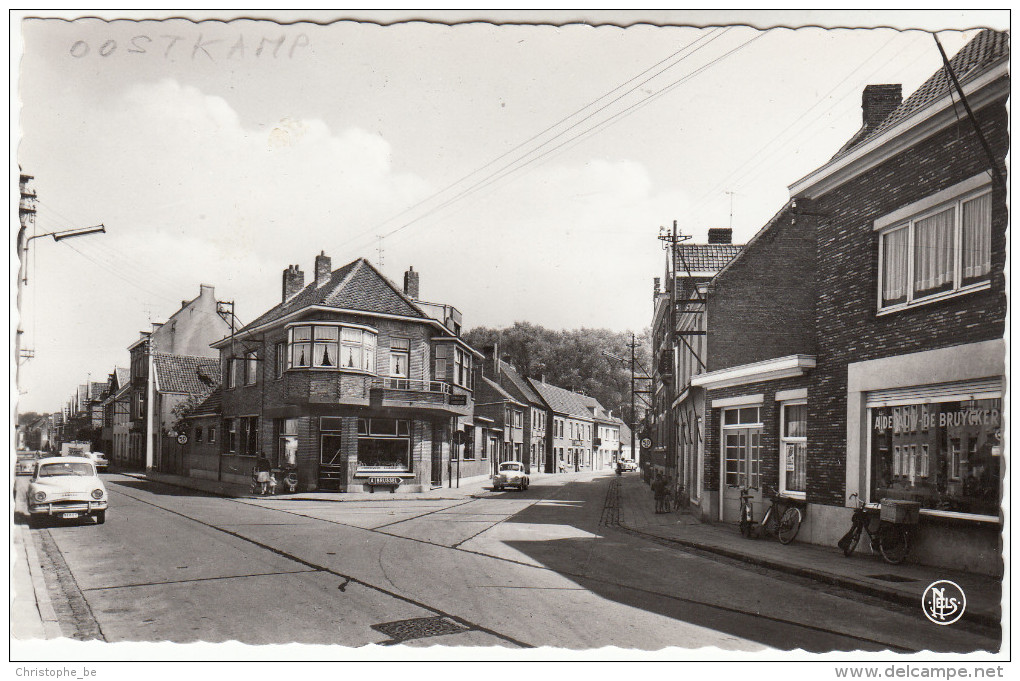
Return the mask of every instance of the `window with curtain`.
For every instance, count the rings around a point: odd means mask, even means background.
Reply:
[[[883,310],[923,302],[929,299],[963,291],[970,287],[979,287],[988,281],[991,269],[991,193],[988,188],[965,195],[891,226],[880,233],[879,308]]]
[[[344,369],[349,370],[375,372],[376,335],[374,331],[332,324],[308,324],[294,326],[289,329],[288,368]],[[278,372],[282,370],[278,364]]]
[[[806,458],[807,436],[807,403],[785,403],[782,407],[782,422],[780,450],[782,459],[780,463],[782,482],[781,491],[797,497],[806,494]]]
[[[390,355],[390,376],[405,378],[409,377],[410,339],[391,338]]]

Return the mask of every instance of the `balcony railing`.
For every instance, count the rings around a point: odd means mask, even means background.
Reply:
[[[382,389],[399,391],[450,394],[452,386],[446,382],[438,381],[425,381],[410,379],[387,377],[371,379],[369,386],[372,389],[382,388]]]

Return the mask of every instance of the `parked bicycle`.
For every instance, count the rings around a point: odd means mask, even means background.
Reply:
[[[758,537],[764,534],[771,534],[777,537],[782,544],[789,544],[795,539],[803,519],[803,515],[796,501],[775,493],[774,490],[768,490],[771,503],[762,518],[760,525],[754,519],[753,504],[751,491],[757,491],[756,487],[743,487],[740,491],[741,508],[740,519],[740,532],[746,538]]]
[[[901,524],[882,520],[877,509],[870,509],[855,492],[849,498],[852,503],[856,499],[851,528],[839,541],[837,545],[848,558],[858,546],[863,533],[867,533],[873,551],[878,551],[886,561],[892,564],[899,564],[904,561],[909,550],[909,536],[907,528]],[[875,520],[878,520],[878,525],[872,530]]]

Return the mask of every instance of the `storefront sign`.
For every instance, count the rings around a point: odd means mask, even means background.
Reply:
[[[467,395],[450,395],[449,400],[449,404],[452,406],[466,406],[467,402]]]
[[[957,427],[968,425],[975,426],[988,425],[999,426],[1000,413],[998,409],[963,409],[956,411],[947,411],[935,413],[913,409],[905,410],[894,410],[892,414],[876,414],[874,421],[874,429],[880,431],[891,429],[897,432],[906,432],[919,430],[926,430],[934,428]]]
[[[398,486],[401,482],[401,479],[396,477],[369,477],[367,485],[377,485],[381,486],[386,485]]]

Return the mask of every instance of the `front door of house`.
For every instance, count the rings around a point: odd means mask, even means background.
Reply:
[[[723,410],[722,442],[721,463],[724,474],[722,491],[721,520],[725,522],[740,522],[740,490],[745,487],[758,488],[752,491],[755,519],[760,521],[762,512],[761,471],[761,448],[762,426],[760,419],[760,407],[743,407]]]
[[[444,425],[436,423],[432,427],[432,441],[430,465],[431,475],[430,482],[432,487],[442,487],[442,476],[443,461],[442,452],[442,446],[444,434]]]

